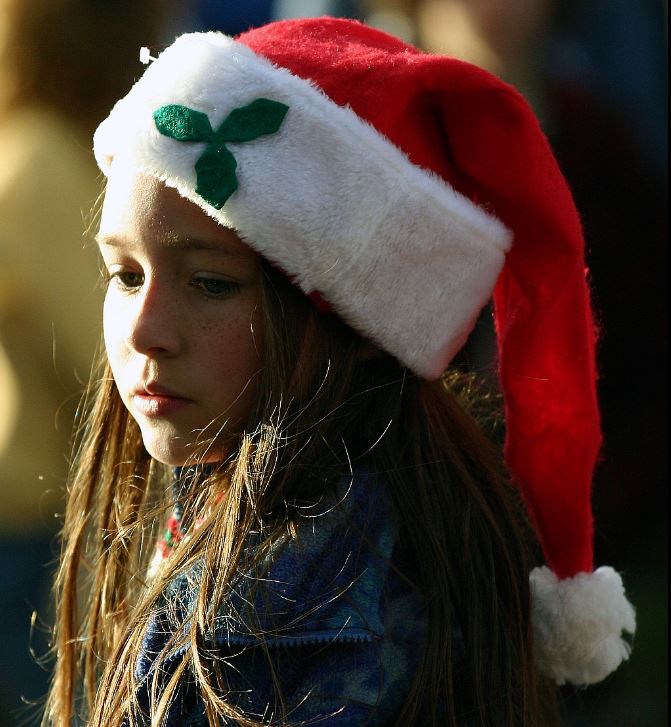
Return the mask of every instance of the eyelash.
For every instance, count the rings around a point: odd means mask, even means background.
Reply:
[[[224,298],[238,291],[241,287],[239,283],[229,280],[221,278],[195,277],[189,282],[193,287],[203,292],[208,298],[219,299]],[[104,281],[107,286],[113,283],[122,291],[128,293],[133,293],[137,288],[141,286],[144,279],[142,274],[129,271],[119,271],[105,274]],[[127,278],[133,278],[135,283],[125,279]],[[219,290],[211,290],[212,284]]]
[[[236,292],[240,289],[240,284],[233,281],[221,278],[211,278],[204,277],[200,278],[192,278],[191,285],[198,289],[202,290],[204,294],[211,298],[223,298]],[[208,290],[207,285],[214,284],[221,289],[215,292]]]
[[[131,291],[138,287],[138,285],[129,284],[123,279],[130,276],[136,276],[139,278],[143,278],[142,274],[126,271],[117,271],[115,272],[108,272],[104,273],[103,280],[106,286],[108,287],[113,284],[120,289],[126,291]]]

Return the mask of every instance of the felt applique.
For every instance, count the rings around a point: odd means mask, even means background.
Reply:
[[[219,210],[238,187],[236,172],[237,161],[226,145],[227,142],[247,142],[278,131],[289,107],[279,102],[264,98],[260,98],[247,105],[233,110],[224,120],[217,130],[213,130],[208,117],[205,113],[178,104],[162,106],[152,114],[159,133],[179,141],[190,142],[206,142],[208,146],[195,164],[197,179],[196,192],[215,208]]]

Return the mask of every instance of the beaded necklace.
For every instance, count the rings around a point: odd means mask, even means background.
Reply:
[[[170,515],[167,520],[164,531],[157,541],[155,551],[148,570],[148,576],[152,578],[160,564],[170,556],[177,544],[187,537],[186,528],[184,522],[184,510],[183,501],[185,494],[204,478],[215,472],[218,465],[214,463],[173,468],[173,478],[172,491],[174,504]],[[201,526],[208,513],[195,520],[192,526],[195,531]],[[220,500],[223,495],[218,495],[216,502]]]

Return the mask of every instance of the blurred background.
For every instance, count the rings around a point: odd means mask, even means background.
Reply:
[[[433,52],[451,54],[479,64],[519,88],[537,112],[573,190],[584,223],[588,260],[600,333],[600,393],[606,441],[595,484],[596,560],[623,572],[630,599],[637,606],[638,626],[632,658],[605,682],[589,689],[564,692],[568,727],[660,727],[667,724],[667,240],[667,2],[659,0],[224,0],[0,0],[0,581],[4,590],[0,623],[0,725],[37,725],[48,678],[46,624],[50,618],[49,589],[57,552],[56,539],[72,419],[99,335],[100,298],[95,250],[84,229],[102,185],[90,150],[93,128],[144,69],[137,57],[142,44],[158,51],[182,31],[215,29],[234,34],[274,18],[327,15],[356,17]],[[495,385],[491,317],[485,311],[461,360]]]

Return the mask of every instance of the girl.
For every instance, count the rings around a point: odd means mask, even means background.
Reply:
[[[106,359],[87,400],[64,526],[61,565],[57,579],[56,672],[45,715],[46,724],[69,725],[75,708],[90,725],[301,725],[551,725],[557,720],[553,684],[598,682],[629,655],[620,633],[634,631],[634,617],[618,575],[608,567],[592,572],[589,482],[600,439],[594,387],[592,324],[582,262],[582,237],[570,195],[533,116],[519,94],[484,72],[452,59],[429,56],[356,22],[321,18],[272,24],[232,39],[216,33],[185,35],[162,53],[96,132],[95,155],[108,180],[98,237],[108,281],[104,318]],[[495,298],[509,478],[496,449],[453,392],[455,377],[445,371],[493,290]],[[537,558],[511,480],[520,488],[549,565],[529,571]],[[168,511],[170,524],[154,555],[152,543]]]

